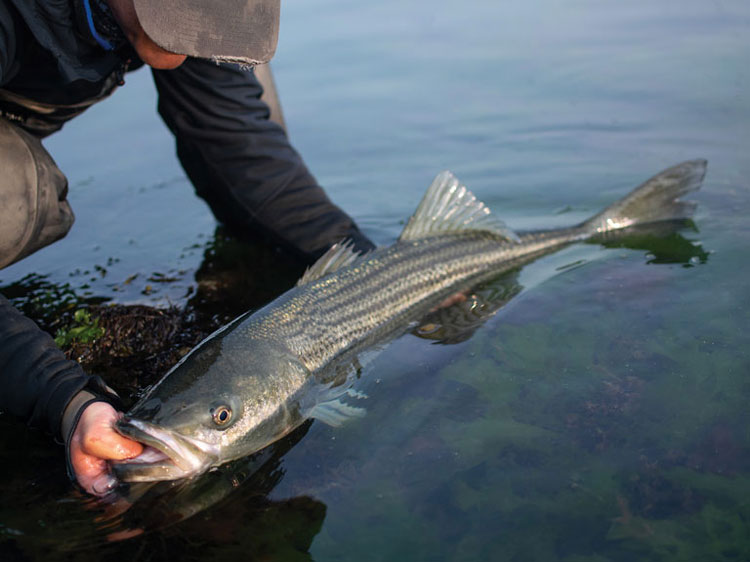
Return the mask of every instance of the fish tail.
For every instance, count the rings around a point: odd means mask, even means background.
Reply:
[[[694,202],[680,200],[683,195],[699,189],[706,172],[707,160],[697,159],[678,164],[659,173],[635,189],[629,194],[582,224],[583,229],[591,235],[608,232],[632,226],[663,221],[686,219],[692,216],[696,206]]]

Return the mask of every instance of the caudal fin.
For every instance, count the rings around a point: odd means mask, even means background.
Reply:
[[[607,208],[584,223],[583,227],[591,233],[603,233],[635,225],[690,218],[697,204],[679,199],[686,194],[699,189],[706,172],[707,161],[702,158],[681,163],[661,172],[638,187],[625,197]]]

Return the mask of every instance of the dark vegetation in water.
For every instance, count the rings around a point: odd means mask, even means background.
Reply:
[[[85,296],[71,284],[53,284],[45,276],[29,275],[2,288],[2,292],[12,303],[52,336],[68,357],[77,360],[89,372],[103,375],[106,381],[117,390],[128,404],[143,389],[154,382],[202,339],[240,314],[263,305],[293,285],[305,267],[284,253],[265,244],[252,244],[238,240],[218,229],[216,235],[206,248],[203,261],[195,276],[195,290],[184,303],[164,308],[138,304],[130,305],[112,303],[104,296]],[[151,275],[163,283],[169,283],[168,277]]]

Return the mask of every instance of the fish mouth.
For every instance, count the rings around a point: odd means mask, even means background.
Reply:
[[[149,482],[193,477],[206,471],[218,457],[217,447],[194,438],[188,437],[170,429],[128,416],[125,416],[115,423],[115,429],[125,437],[138,441],[145,445],[143,452],[138,457],[111,462],[113,470],[119,479],[124,482]]]

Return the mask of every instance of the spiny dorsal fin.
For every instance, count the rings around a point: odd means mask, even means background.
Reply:
[[[501,221],[492,215],[487,207],[480,201],[449,171],[444,171],[438,174],[424,196],[415,213],[409,220],[399,238],[400,241],[413,240],[443,234],[454,233],[470,230],[490,231],[510,241],[519,242],[518,236]]]
[[[297,281],[297,286],[303,285],[320,278],[327,274],[349,265],[353,263],[363,255],[354,250],[354,243],[350,240],[345,240],[330,247],[328,251],[319,258],[313,265],[309,266],[301,278]]]

